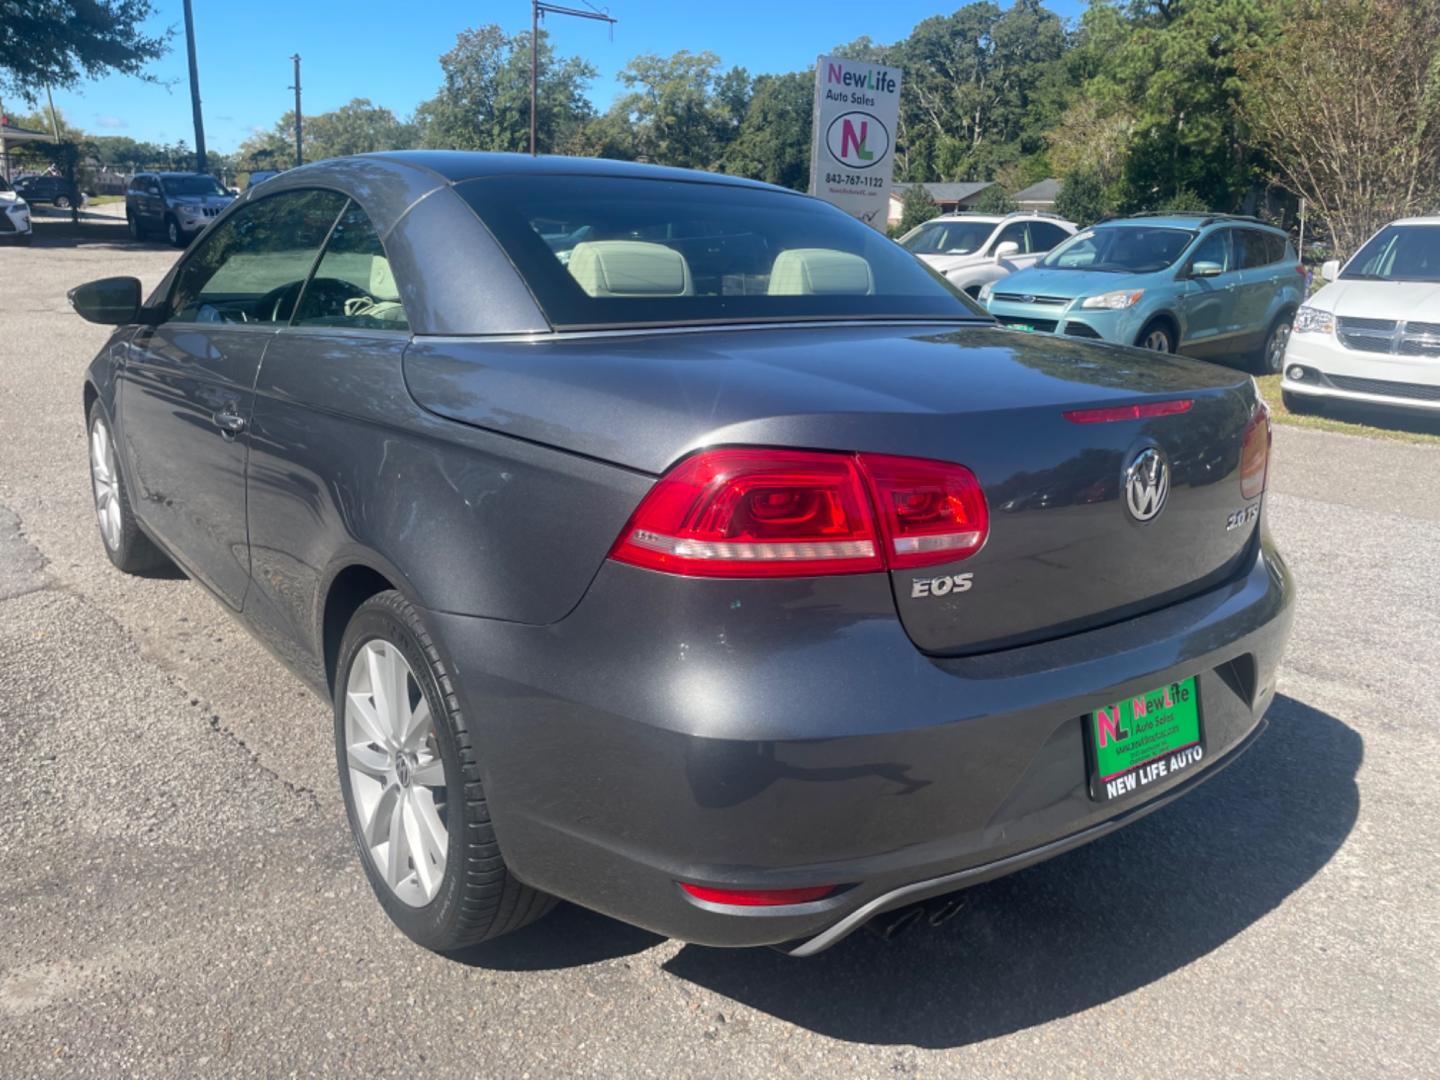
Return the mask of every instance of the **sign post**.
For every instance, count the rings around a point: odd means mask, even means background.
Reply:
[[[895,132],[898,120],[901,73],[899,69],[853,60],[822,56],[817,61],[809,192],[882,231],[887,227]]]

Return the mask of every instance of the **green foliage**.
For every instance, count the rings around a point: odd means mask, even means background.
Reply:
[[[0,90],[16,94],[33,104],[46,87],[71,87],[84,78],[97,78],[112,72],[146,78],[145,65],[166,53],[172,30],[155,37],[142,32],[139,25],[154,12],[150,0],[7,0],[0,4]]]
[[[976,201],[973,208],[979,212],[991,214],[1006,214],[1018,211],[1020,207],[999,184],[995,184],[984,191]]]
[[[896,230],[897,235],[902,235],[918,225],[939,215],[939,210],[929,194],[921,184],[915,183],[904,189],[901,200],[902,214]]]
[[[509,36],[493,24],[459,33],[454,49],[440,57],[444,80],[437,95],[417,108],[415,119],[423,146],[496,151],[527,151],[529,147],[530,35],[526,33]],[[538,41],[536,126],[538,150],[553,153],[566,145],[594,113],[584,93],[597,70],[583,59],[558,57],[543,30]]]
[[[632,138],[629,157],[680,167],[712,169],[721,165],[726,145],[735,138],[747,113],[751,94],[750,77],[742,68],[719,74],[720,58],[709,50],[696,53],[682,50],[667,58],[649,53],[633,58],[619,74],[620,81],[632,91],[620,99],[611,110],[612,123],[622,118],[628,124]]]
[[[1082,227],[1088,226],[1113,214],[1115,210],[1114,201],[1099,173],[1092,171],[1081,171],[1066,177],[1055,201],[1055,212]]]
[[[735,137],[726,149],[723,161],[724,171],[800,190],[808,188],[813,120],[814,72],[799,72],[775,76],[762,76],[755,80],[751,97]]]
[[[1211,209],[1205,200],[1195,193],[1187,188],[1181,188],[1174,195],[1162,200],[1155,206],[1156,210],[1168,212],[1206,212]]]

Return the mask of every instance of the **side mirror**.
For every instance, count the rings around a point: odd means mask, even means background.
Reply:
[[[1331,259],[1323,263],[1321,270],[1321,275],[1324,280],[1329,281],[1335,281],[1338,279],[1341,265],[1339,261]]]
[[[1019,244],[1012,241],[1007,241],[998,245],[994,252],[994,259],[997,263],[1006,259],[1019,253],[1020,249]]]
[[[127,325],[138,321],[142,301],[140,281],[134,277],[114,277],[92,281],[69,290],[68,298],[77,313],[87,321],[105,325]]]
[[[1189,276],[1193,278],[1205,278],[1218,276],[1225,271],[1221,264],[1209,261],[1200,261],[1192,264]]]

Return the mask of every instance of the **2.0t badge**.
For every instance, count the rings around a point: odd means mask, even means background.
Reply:
[[[1169,493],[1170,473],[1168,463],[1160,451],[1148,446],[1136,455],[1126,470],[1124,486],[1126,506],[1129,513],[1137,522],[1146,523],[1157,517],[1164,508]]]

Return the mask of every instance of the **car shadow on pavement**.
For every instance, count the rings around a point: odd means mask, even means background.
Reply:
[[[468,965],[492,970],[515,971],[554,970],[582,966],[635,954],[664,942],[664,937],[562,901],[557,908],[538,922],[491,942],[448,954],[449,959]]]
[[[1359,803],[1355,778],[1364,753],[1361,737],[1338,719],[1282,695],[1269,711],[1270,727],[1242,759],[1190,795],[1123,830],[1049,862],[967,891],[962,914],[937,928],[914,928],[888,944],[862,931],[812,960],[795,960],[767,950],[725,950],[687,946],[664,965],[670,974],[812,1031],[853,1042],[953,1047],[990,1039],[1076,1013],[1143,987],[1214,950],[1279,906],[1330,861],[1355,824]]]

